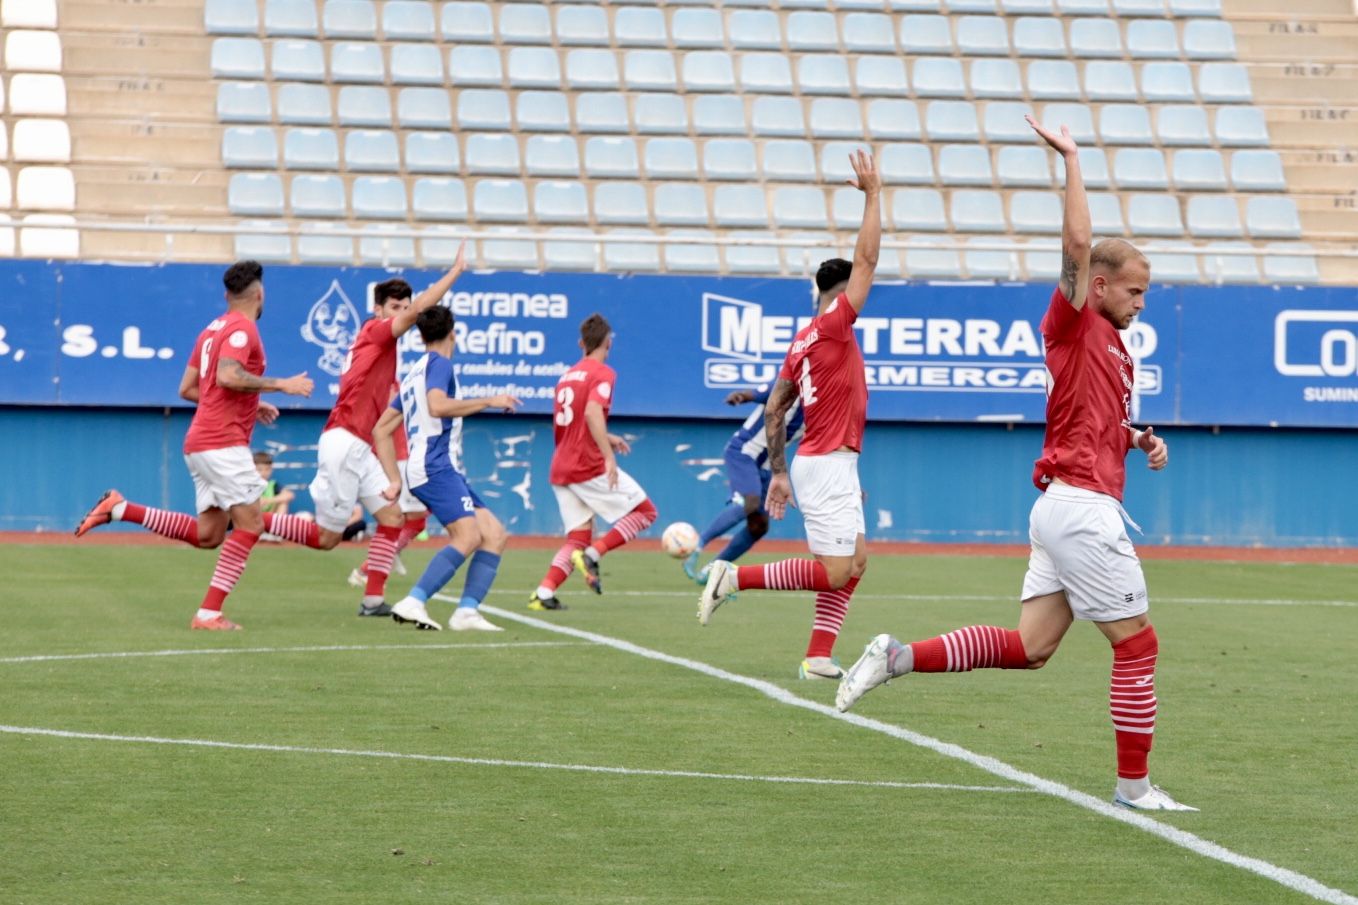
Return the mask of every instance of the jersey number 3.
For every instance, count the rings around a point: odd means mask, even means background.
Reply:
[[[563,427],[570,425],[574,419],[573,403],[575,398],[574,388],[569,387],[563,387],[556,393],[556,401],[558,408],[554,419],[556,424]]]
[[[809,406],[817,401],[816,388],[812,382],[810,358],[803,358],[802,362],[801,375],[798,381],[799,392],[804,406]]]

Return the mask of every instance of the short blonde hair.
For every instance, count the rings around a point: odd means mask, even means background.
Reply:
[[[1129,242],[1122,239],[1115,238],[1102,240],[1093,246],[1090,256],[1090,268],[1103,267],[1114,274],[1119,273],[1125,264],[1134,259],[1139,259],[1149,265],[1145,255]]]

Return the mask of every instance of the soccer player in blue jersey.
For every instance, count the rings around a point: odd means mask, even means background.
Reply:
[[[769,517],[764,505],[771,475],[767,467],[768,445],[765,428],[765,405],[769,397],[770,387],[764,385],[754,390],[739,390],[727,395],[726,403],[733,406],[753,402],[758,405],[731,438],[724,452],[725,468],[732,494],[729,502],[700,535],[698,547],[683,563],[685,574],[700,584],[706,585],[708,567],[697,569],[700,553],[707,544],[743,520],[744,524],[734,534],[728,544],[714,559],[733,563],[769,531]],[[786,441],[789,446],[799,440],[803,431],[803,415],[799,399],[792,403],[785,417]]]
[[[450,581],[458,569],[470,557],[463,595],[449,622],[450,630],[502,631],[478,611],[494,579],[509,534],[467,483],[461,464],[462,418],[493,408],[513,413],[521,403],[515,396],[499,395],[477,400],[460,400],[451,359],[454,345],[452,312],[439,305],[422,312],[415,323],[428,351],[402,381],[400,391],[373,430],[374,447],[390,484],[383,496],[396,501],[402,486],[392,434],[404,420],[409,450],[407,474],[410,490],[445,527],[451,541],[433,559],[409,595],[391,608],[397,623],[413,623],[417,628],[439,630],[442,626],[427,613],[426,601]]]

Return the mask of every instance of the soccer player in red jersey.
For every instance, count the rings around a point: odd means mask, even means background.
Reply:
[[[582,323],[580,344],[585,356],[558,381],[554,399],[554,434],[556,446],[551,466],[550,479],[560,510],[568,542],[560,548],[536,592],[530,597],[529,608],[536,610],[564,609],[554,592],[575,568],[595,593],[602,594],[599,560],[610,551],[630,541],[657,520],[657,510],[637,481],[617,466],[615,454],[627,454],[631,450],[624,438],[607,432],[607,418],[616,386],[616,372],[605,363],[612,346],[612,329],[602,315],[594,313]],[[611,530],[591,543],[595,515],[613,524]]]
[[[764,565],[739,566],[719,560],[712,563],[697,614],[701,623],[707,625],[713,612],[740,589],[813,590],[817,592],[812,633],[799,673],[803,679],[840,678],[843,673],[831,654],[853,593],[866,567],[865,524],[857,463],[862,446],[868,395],[863,358],[852,327],[867,299],[877,264],[880,241],[880,180],[872,155],[860,150],[849,157],[857,178],[849,182],[865,194],[865,208],[852,263],[837,258],[822,263],[817,273],[818,304],[816,317],[795,336],[766,406],[765,419],[771,477],[766,506],[772,518],[783,519],[794,487],[814,560],[792,559]],[[789,474],[785,456],[786,436],[783,426],[787,410],[799,396],[804,413],[805,433]]]
[[[1168,462],[1167,444],[1148,427],[1142,432],[1131,424],[1132,363],[1120,335],[1143,308],[1150,277],[1147,259],[1123,239],[1104,240],[1091,248],[1090,217],[1075,143],[1064,126],[1057,135],[1028,119],[1031,126],[1064,159],[1067,176],[1060,281],[1041,324],[1049,373],[1046,432],[1032,478],[1041,492],[1030,514],[1031,551],[1017,630],[974,625],[923,641],[904,645],[885,633],[874,638],[840,684],[836,704],[843,712],[866,692],[891,678],[914,672],[968,671],[975,668],[1036,669],[1048,663],[1075,618],[1095,622],[1113,647],[1110,710],[1115,733],[1117,774],[1114,803],[1138,810],[1192,810],[1150,783],[1147,765],[1157,710],[1154,682],[1159,643],[1148,617],[1148,596],[1140,562],[1124,527],[1125,456],[1133,447],[1146,453],[1151,470],[1162,470]]]
[[[146,507],[126,500],[115,490],[107,491],[76,529],[76,537],[111,521],[136,522],[156,533],[203,548],[223,547],[208,590],[190,626],[194,629],[233,630],[241,628],[221,614],[223,603],[244,570],[247,557],[266,527],[259,500],[266,486],[255,467],[249,444],[255,419],[271,424],[278,415],[277,408],[259,399],[261,392],[283,392],[290,395],[309,396],[314,384],[304,373],[286,378],[264,377],[265,353],[256,325],[264,305],[263,268],[255,261],[240,261],[223,274],[228,312],[212,321],[200,334],[181,380],[180,397],[198,404],[184,443],[185,460],[195,484],[198,517]],[[234,528],[227,538],[228,521]]]

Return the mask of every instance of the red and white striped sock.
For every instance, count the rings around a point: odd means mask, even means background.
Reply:
[[[1155,667],[1158,655],[1158,640],[1153,627],[1149,626],[1113,646],[1114,660],[1112,667],[1109,706],[1115,732],[1118,776],[1124,779],[1140,779],[1148,776],[1148,756],[1152,746],[1157,704],[1154,686]]]
[[[408,515],[401,529],[401,533],[396,543],[396,550],[398,554],[426,529],[427,523],[427,515],[412,516]]]
[[[271,513],[263,513],[264,530],[291,542],[317,549],[320,547],[319,529],[315,522],[293,515],[283,515]]]
[[[153,533],[197,547],[198,541],[197,520],[192,516],[182,513],[144,506],[128,501],[125,505],[119,520],[139,524]]]
[[[591,558],[596,561],[611,550],[626,544],[655,522],[658,516],[657,509],[649,499],[644,499],[641,503],[615,523],[609,532],[592,544],[589,549],[595,553]]]
[[[375,533],[369,544],[366,566],[366,577],[365,598],[383,598],[385,587],[397,552],[397,544],[402,530],[400,526],[378,525]]]
[[[259,535],[237,529],[232,531],[223,545],[207,592],[200,608],[204,610],[221,611],[225,599],[232,590],[244,571],[250,552],[259,539]]]
[[[737,568],[737,586],[739,590],[758,589],[785,590],[811,590],[822,592],[831,591],[827,572],[823,564],[816,560],[800,559],[791,559],[762,565],[741,566]]]
[[[860,579],[854,576],[840,589],[817,593],[812,631],[806,654],[807,657],[828,657],[832,655],[833,647],[846,616],[851,597]]]
[[[911,644],[913,656],[913,672],[963,672],[979,668],[1023,669],[1028,667],[1027,656],[1018,631],[992,626],[970,626],[950,632],[938,637]]]
[[[556,553],[545,576],[537,590],[552,593],[568,578],[574,568],[571,559],[572,553],[576,550],[583,550],[588,546],[591,535],[590,529],[582,529],[568,533],[566,542]]]

